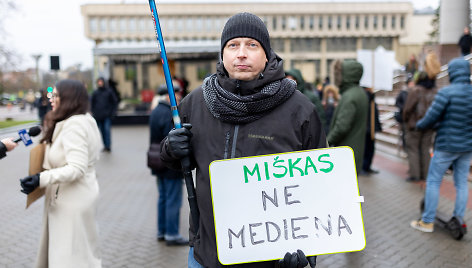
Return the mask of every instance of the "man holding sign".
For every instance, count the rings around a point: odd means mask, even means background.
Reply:
[[[189,267],[222,267],[217,251],[209,170],[210,162],[217,160],[320,148],[327,147],[325,134],[315,107],[308,98],[298,91],[295,81],[286,79],[282,59],[272,51],[268,31],[261,18],[249,13],[239,13],[230,18],[224,27],[221,38],[221,58],[217,66],[217,72],[205,79],[201,87],[194,90],[181,101],[179,108],[184,128],[171,130],[168,136],[162,143],[162,159],[169,167],[180,168],[180,159],[189,155],[196,170],[196,194],[200,215],[199,230],[195,230],[194,225],[190,225],[190,240]],[[314,267],[316,258],[312,257],[306,258],[303,252],[294,248],[280,261],[269,261],[245,263],[238,267],[304,267],[310,262],[310,266]],[[245,198],[245,192],[240,192],[240,198]]]

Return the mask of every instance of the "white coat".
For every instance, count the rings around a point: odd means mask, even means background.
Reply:
[[[95,164],[98,159],[102,144],[100,134],[96,122],[90,114],[75,115],[56,124],[51,143],[46,146],[45,157],[43,166],[46,170],[40,173],[40,188],[45,187],[45,204],[43,218],[42,235],[36,263],[36,267],[46,268],[101,267],[101,258],[98,245],[99,244],[97,224],[95,219],[99,192],[99,188],[95,172]]]

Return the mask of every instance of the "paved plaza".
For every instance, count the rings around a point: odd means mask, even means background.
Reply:
[[[157,192],[155,180],[146,165],[146,151],[149,140],[148,126],[115,126],[112,131],[112,154],[103,153],[97,167],[97,174],[101,192],[97,217],[100,233],[103,267],[174,267],[181,268],[186,267],[188,247],[167,247],[164,243],[156,241],[156,212]],[[318,257],[318,267],[429,267],[472,267],[472,234],[468,233],[462,241],[453,240],[447,232],[439,228],[433,233],[423,233],[409,228],[409,222],[420,217],[419,205],[423,195],[423,190],[420,184],[405,183],[406,163],[401,159],[377,152],[374,162],[374,167],[381,170],[379,174],[358,177],[360,192],[365,198],[362,208],[367,242],[366,248],[360,252],[327,255]],[[0,267],[33,267],[35,257],[39,242],[43,202],[42,198],[25,211],[25,195],[20,192],[19,178],[26,176],[28,165],[28,152],[30,148],[20,145],[4,159],[0,160],[0,178],[1,182],[0,207]],[[454,189],[449,175],[443,183],[439,210],[449,213],[453,211]],[[185,196],[181,219],[181,234],[187,234],[188,224],[188,207]],[[469,199],[466,221],[472,224],[472,203]],[[4,137],[8,133],[2,133],[0,137]]]

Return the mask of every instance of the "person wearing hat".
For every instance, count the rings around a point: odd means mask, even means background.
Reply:
[[[189,156],[196,170],[196,196],[200,214],[198,230],[195,230],[191,220],[190,233],[190,246],[188,267],[224,267],[217,258],[217,253],[209,174],[209,164],[215,160],[271,154],[285,152],[321,148],[328,146],[322,124],[313,103],[297,89],[296,82],[286,78],[282,60],[271,48],[268,30],[260,18],[250,13],[240,13],[229,18],[224,27],[221,37],[221,56],[216,68],[216,72],[205,79],[202,85],[188,94],[180,104],[179,109],[184,128],[173,129],[161,143],[161,158],[169,167],[180,168],[180,159]],[[309,264],[314,268],[316,257],[304,257],[303,252],[287,253],[284,261],[269,261],[236,265],[240,267],[301,267]],[[280,121],[284,124],[281,130]],[[293,263],[288,262],[291,257]]]
[[[167,246],[182,245],[188,245],[188,239],[186,239],[179,234],[179,227],[180,211],[182,203],[182,192],[183,174],[179,171],[166,168],[158,170],[151,169],[152,174],[156,176],[156,181],[158,190],[157,215],[157,241],[166,241]],[[157,92],[161,97],[158,105],[152,111],[149,118],[150,134],[150,143],[160,143],[167,135],[173,127],[171,106],[166,83],[158,87]],[[174,91],[179,92],[181,88],[174,86]],[[176,94],[176,100],[180,102],[180,94]]]

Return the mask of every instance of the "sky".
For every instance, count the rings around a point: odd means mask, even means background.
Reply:
[[[42,54],[39,63],[39,68],[43,70],[49,70],[49,59],[52,54],[60,56],[61,69],[80,64],[81,69],[91,68],[93,64],[92,50],[94,45],[93,41],[84,36],[84,24],[80,9],[82,4],[103,3],[148,3],[148,1],[142,0],[61,0],[20,0],[15,2],[16,10],[10,12],[4,23],[6,35],[3,41],[8,48],[17,52],[22,59],[19,69],[34,68],[35,62],[32,55]],[[440,0],[409,0],[413,3],[415,10],[430,6],[436,9]],[[164,2],[222,2],[222,0],[155,0],[157,5]],[[300,2],[357,2],[354,0],[296,0]],[[276,2],[288,0],[260,0],[257,2]],[[225,2],[242,2],[234,0],[228,0]],[[390,0],[390,2],[401,0]],[[372,0],[363,0],[363,2]]]

